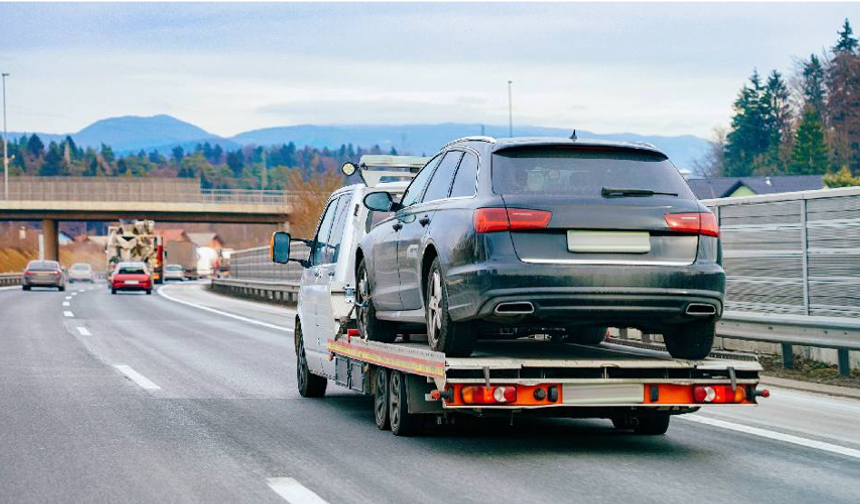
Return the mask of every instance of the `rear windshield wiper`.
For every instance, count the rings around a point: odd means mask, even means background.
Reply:
[[[603,187],[601,190],[601,195],[606,198],[613,197],[641,196],[665,195],[670,196],[678,196],[678,193],[656,191],[645,189],[619,188],[615,188]]]

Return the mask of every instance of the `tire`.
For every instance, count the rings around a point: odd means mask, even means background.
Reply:
[[[311,398],[316,398],[323,397],[325,393],[327,384],[327,379],[318,376],[311,373],[308,367],[305,353],[303,343],[301,324],[297,321],[295,333],[297,352],[297,361],[296,365],[297,375],[297,383],[299,392],[302,397]]]
[[[392,322],[380,320],[376,318],[376,310],[372,301],[370,280],[368,275],[365,261],[362,258],[357,271],[357,311],[356,315],[358,326],[360,336],[365,339],[387,343],[393,343],[397,336],[397,324]]]
[[[379,367],[376,372],[374,395],[374,402],[375,422],[377,427],[381,430],[388,430],[390,426],[389,401],[389,386],[388,373],[387,369]]]
[[[426,298],[426,318],[428,342],[432,350],[443,352],[446,356],[457,357],[467,357],[474,351],[476,336],[472,324],[452,321],[448,308],[448,297],[438,256],[433,262],[428,273]]]
[[[667,432],[670,422],[671,416],[665,412],[651,415],[639,417],[637,424],[633,429],[636,434],[645,435],[662,435]]]
[[[706,358],[712,349],[715,333],[715,319],[680,324],[664,331],[663,336],[668,351],[672,357],[681,359],[698,360]]]
[[[636,417],[615,417],[611,419],[613,425],[615,429],[620,430],[631,430],[635,428],[638,423]]]
[[[565,342],[586,345],[597,345],[603,342],[606,338],[607,327],[581,326],[583,327],[574,327],[567,329],[567,336]]]
[[[152,290],[151,289],[147,289],[146,291],[146,295],[150,295],[152,294]]]
[[[58,291],[63,292],[66,290],[65,286],[58,286]]]
[[[389,387],[389,413],[390,425],[392,433],[397,436],[410,436],[419,433],[421,426],[421,419],[418,414],[408,413],[408,404],[406,386],[406,376],[397,371],[390,372]]]
[[[29,291],[31,290],[31,286],[27,285],[23,285],[22,288],[23,291]]]
[[[113,295],[117,294],[117,289],[111,288],[111,294],[113,294]]]

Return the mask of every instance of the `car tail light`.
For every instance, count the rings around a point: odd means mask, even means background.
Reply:
[[[698,234],[719,237],[719,230],[715,215],[711,213],[676,213],[672,214],[666,214],[664,217],[671,230],[676,232]]]
[[[60,270],[55,270],[54,273],[56,276],[60,276],[62,275],[62,271]]]
[[[517,398],[517,391],[515,386],[467,386],[462,388],[461,395],[463,402],[467,404],[503,404],[516,402]]]
[[[736,387],[733,391],[731,385],[711,385],[707,386],[695,386],[693,392],[693,398],[696,403],[742,403],[746,398],[744,387]]]
[[[31,271],[28,270],[24,272],[25,277],[26,276],[33,276],[35,273]]]
[[[485,233],[501,231],[539,229],[546,229],[553,213],[547,211],[513,208],[480,208],[475,211],[474,218],[474,226],[477,233]]]

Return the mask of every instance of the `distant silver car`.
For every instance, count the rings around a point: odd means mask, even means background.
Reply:
[[[60,265],[57,261],[36,261],[29,262],[25,270],[22,280],[22,290],[29,291],[33,286],[42,287],[54,287],[61,291],[65,291],[65,286],[66,280],[65,275]]]
[[[95,280],[95,275],[92,266],[86,263],[77,263],[72,265],[71,269],[69,270],[68,277],[69,282],[83,281],[93,283]]]
[[[179,281],[183,281],[185,277],[185,273],[184,269],[181,265],[177,264],[167,264],[164,269],[164,274],[163,272],[165,282],[175,280]]]

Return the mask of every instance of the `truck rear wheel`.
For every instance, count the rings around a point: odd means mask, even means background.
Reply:
[[[467,357],[473,352],[476,340],[476,335],[470,323],[456,322],[451,319],[448,307],[448,295],[442,275],[439,258],[437,256],[432,263],[427,277],[426,310],[427,336],[430,349],[442,352],[451,357]]]
[[[365,262],[363,258],[358,266],[357,280],[357,311],[356,315],[359,332],[362,338],[386,343],[390,343],[394,342],[397,336],[397,326],[394,322],[380,320],[376,318],[376,311],[370,295],[371,288]]]
[[[389,399],[389,386],[388,371],[384,368],[379,367],[376,371],[374,398],[375,424],[381,430],[386,430],[390,428]]]
[[[307,361],[303,343],[301,325],[297,320],[294,336],[296,338],[297,352],[297,383],[299,392],[302,397],[311,398],[323,397],[325,393],[327,382],[325,378],[312,374],[307,365]]]
[[[408,405],[406,381],[406,376],[397,371],[392,371],[389,376],[389,408],[390,426],[393,434],[400,436],[408,436],[417,434],[421,426],[421,416],[408,412]]]
[[[670,422],[671,416],[667,413],[657,413],[649,415],[636,417],[629,416],[625,417],[615,417],[611,419],[614,427],[619,430],[633,430],[634,433],[642,435],[661,435],[667,432]]]
[[[706,358],[711,351],[715,335],[716,320],[711,319],[679,324],[663,332],[666,347],[671,356],[679,359],[698,360]]]
[[[567,329],[567,337],[565,341],[569,343],[588,345],[597,345],[604,341],[606,338],[607,327],[580,326],[582,327],[572,327]]]

